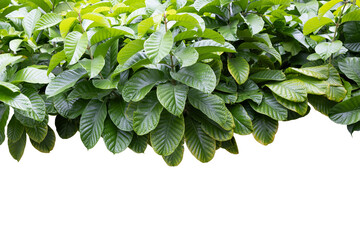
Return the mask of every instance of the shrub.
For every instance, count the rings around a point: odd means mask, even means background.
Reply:
[[[170,0],[166,1],[150,0],[75,0],[0,0],[0,143],[5,142],[5,127],[10,154],[17,160],[21,159],[28,138],[35,149],[48,153],[54,148],[55,134],[48,124],[49,116],[55,116],[56,131],[61,138],[66,139],[80,132],[81,139],[87,149],[93,148],[102,137],[109,152],[119,153],[128,147],[138,153],[143,153],[149,144],[171,166],[178,165],[182,161],[185,143],[192,154],[203,163],[213,159],[216,149],[223,148],[234,154],[239,153],[234,134],[246,135],[251,133],[257,141],[265,145],[273,142],[278,126],[278,121],[290,121],[304,116],[310,112],[309,103],[318,111],[330,117],[334,122],[347,125],[351,133],[360,129],[360,1],[316,1],[264,0],[251,1],[213,0]]]

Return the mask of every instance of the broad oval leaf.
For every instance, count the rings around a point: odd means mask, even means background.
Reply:
[[[82,34],[78,32],[75,31],[70,33],[66,36],[65,41],[64,50],[68,61],[70,65],[77,63],[82,56],[85,52],[87,48],[88,44],[88,39],[87,34],[86,32]]]
[[[215,89],[216,85],[216,76],[214,72],[210,66],[206,64],[200,63],[199,63],[194,64],[194,65],[180,69],[178,72],[172,72],[170,73],[173,79],[191,87],[199,90],[205,93],[210,93]]]
[[[238,57],[234,58],[229,58],[228,61],[228,69],[230,73],[234,78],[239,85],[243,84],[248,78],[249,73],[250,69],[248,62],[243,58],[241,57]]]
[[[132,140],[133,134],[133,132],[129,132],[118,129],[114,124],[108,117],[105,121],[104,127],[103,138],[106,146],[109,151],[115,154],[124,151],[130,144]]]
[[[278,121],[264,115],[258,114],[257,114],[253,120],[253,124],[254,130],[253,135],[256,140],[260,143],[264,145],[268,145],[274,141],[275,135],[278,129]]]
[[[35,30],[41,30],[54,26],[58,24],[62,21],[62,19],[61,15],[54,13],[48,13],[44,15],[36,22]]]
[[[264,96],[260,105],[255,104],[257,103],[250,102],[250,106],[257,112],[270,117],[276,120],[286,120],[288,114],[287,109],[282,106],[282,105],[278,103],[273,95],[269,93],[264,93]]]
[[[93,148],[99,140],[103,132],[104,128],[104,122],[107,115],[107,110],[106,103],[98,100],[91,100],[85,109],[81,117],[80,122],[80,128],[79,128],[81,139],[87,149]]]
[[[307,93],[305,85],[299,80],[293,79],[295,80],[289,80],[281,82],[269,84],[265,85],[272,90],[275,94],[281,97],[290,101],[297,102],[302,102],[306,101],[307,97]]]
[[[330,109],[329,116],[331,120],[339,124],[349,125],[357,122],[360,121],[360,96],[356,96],[337,104],[333,107]]]
[[[173,37],[171,31],[164,32],[162,31],[157,31],[159,32],[155,32],[144,42],[144,47],[146,54],[151,61],[155,64],[159,63],[163,58],[167,56],[172,48],[173,44]]]
[[[82,68],[78,68],[74,70],[68,70],[61,73],[53,79],[52,80],[48,85],[45,92],[48,97],[51,97],[63,92],[64,92],[68,89],[74,86],[79,79],[86,74],[86,71]]]
[[[157,88],[157,97],[159,101],[167,111],[168,111],[174,115],[178,116],[183,113],[185,106],[186,101],[189,88],[185,85],[180,84],[174,85],[170,83],[165,83],[167,84],[160,84]]]
[[[166,111],[162,111],[159,123],[155,129],[151,132],[150,137],[151,145],[156,153],[163,156],[167,156],[173,153],[176,149],[180,143],[183,138],[185,129],[184,117],[181,115],[180,117],[173,115]]]

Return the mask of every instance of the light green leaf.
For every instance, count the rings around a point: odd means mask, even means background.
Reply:
[[[23,69],[22,69],[16,73],[14,77],[11,82],[14,83],[20,83],[25,82],[37,84],[46,84],[50,83],[50,79],[47,75],[47,71],[45,70],[38,69],[33,67],[28,67]]]
[[[136,102],[142,100],[159,81],[163,80],[163,74],[161,71],[152,69],[146,69],[135,73],[125,84],[124,89],[123,87],[122,93],[124,100],[128,102],[132,101]]]
[[[320,55],[320,56],[323,60],[327,60],[332,54],[338,52],[342,47],[342,42],[339,40],[332,42],[323,42],[318,44],[315,48],[316,53]]]
[[[10,54],[6,53],[4,54],[0,54],[0,73],[3,72],[4,69],[6,69],[6,65],[7,66],[11,64],[13,64],[18,60],[22,58],[22,56],[13,56]]]
[[[307,35],[315,31],[316,31],[326,25],[330,23],[333,23],[333,20],[329,18],[325,17],[320,18],[320,20],[318,17],[314,17],[310,19],[304,24],[303,31],[304,35]]]
[[[104,128],[104,122],[107,115],[107,110],[106,103],[94,99],[89,102],[84,111],[81,117],[80,122],[80,128],[79,128],[81,139],[87,149],[93,148],[99,140],[103,132]]]
[[[342,17],[341,22],[342,23],[343,23],[351,21],[360,21],[360,9],[356,10],[355,10],[351,12],[347,13]]]
[[[255,14],[251,13],[252,14],[247,15],[245,19],[245,21],[249,28],[251,34],[254,35],[258,33],[263,30],[264,24],[264,23],[263,19],[259,16]]]
[[[297,102],[302,102],[306,101],[307,97],[307,93],[306,88],[302,81],[294,79],[295,80],[289,80],[276,83],[266,84],[266,86],[272,90],[275,94],[290,101]]]
[[[179,118],[166,111],[163,111],[161,114],[160,120],[156,128],[150,133],[150,137],[151,145],[156,153],[160,155],[167,156],[173,153],[176,149],[180,143],[183,138],[185,129],[184,118],[182,114]]]
[[[145,41],[144,46],[144,47],[146,54],[151,61],[155,64],[159,63],[163,58],[167,56],[172,48],[173,44],[173,37],[171,31],[167,31],[166,33],[161,31],[160,31],[152,33],[149,38]]]
[[[191,47],[185,47],[174,52],[174,55],[178,60],[181,65],[181,67],[185,67],[190,66],[196,63],[199,57],[199,55],[195,48]]]
[[[203,19],[194,14],[190,13],[180,13],[176,14],[170,15],[167,16],[167,20],[172,21],[176,21],[177,23],[177,25],[183,26],[189,30],[191,30],[195,27],[199,29],[202,32],[206,31],[205,30],[205,23]]]
[[[80,65],[87,71],[90,76],[90,78],[94,78],[95,77],[100,73],[103,68],[105,64],[105,60],[103,56],[102,55],[98,55],[92,59],[83,59],[80,61]]]
[[[61,51],[53,55],[50,60],[48,69],[47,74],[48,75],[54,70],[56,66],[60,64],[62,61],[66,60],[66,55],[64,50]]]
[[[92,36],[91,40],[91,44],[93,45],[99,42],[106,40],[110,38],[119,38],[125,35],[128,36],[132,36],[134,35],[134,31],[130,28],[121,26],[120,27],[104,28],[98,31]]]
[[[60,33],[62,38],[66,38],[67,35],[69,31],[74,24],[74,23],[78,21],[79,20],[75,17],[70,17],[68,18],[67,18],[61,21],[60,26],[59,24]]]
[[[48,13],[44,15],[36,22],[35,29],[37,30],[41,30],[54,26],[58,24],[62,21],[62,16],[58,14],[54,13]]]
[[[197,122],[189,117],[185,118],[185,126],[186,124],[185,133],[185,139],[187,146],[194,157],[196,157],[199,161],[204,162],[208,162],[213,159],[216,149],[216,141],[206,134],[201,127],[201,124]]]
[[[356,96],[337,104],[333,107],[330,110],[329,116],[331,120],[339,124],[349,125],[357,122],[360,121],[360,96]]]
[[[36,23],[37,23],[41,16],[41,11],[37,9],[33,9],[25,16],[22,22],[22,27],[23,25],[24,30],[28,37],[32,37],[33,32],[35,28]]]
[[[119,52],[117,58],[118,62],[120,65],[124,65],[133,55],[142,50],[143,50],[145,41],[140,39],[136,39],[138,40],[134,40],[126,44]]]
[[[31,111],[32,107],[30,100],[23,94],[18,92],[14,92],[12,91],[0,84],[0,101],[1,101],[10,106],[14,108],[26,111]]]
[[[223,44],[217,42],[213,40],[200,40],[190,45],[190,46],[195,48],[199,53],[199,54],[213,52],[236,52],[236,50],[233,45],[229,44],[231,43],[226,42]]]
[[[243,84],[248,78],[249,73],[250,69],[248,62],[243,58],[241,57],[237,57],[235,58],[229,58],[228,61],[228,69],[230,73],[239,85]]]
[[[142,21],[138,24],[138,37],[139,39],[143,37],[148,31],[150,28],[154,26],[154,21],[152,17],[148,18],[147,18]]]
[[[161,113],[163,109],[162,105],[161,105],[157,99],[155,92],[153,92],[150,94],[139,103],[136,110],[133,115],[133,126],[134,130],[137,134],[138,135],[144,135],[154,130],[157,126],[159,122]]]
[[[109,29],[110,25],[108,21],[105,17],[104,15],[97,13],[87,13],[82,16],[82,19],[87,19],[92,21],[98,24],[97,25],[97,26],[108,27]]]
[[[35,120],[41,122],[45,119],[46,114],[46,110],[45,103],[43,99],[38,93],[39,92],[34,89],[30,88],[22,88],[21,92],[30,100],[31,104],[32,107],[30,111],[26,111],[18,110],[20,111],[18,112],[27,117]]]
[[[327,80],[329,77],[329,66],[327,65],[320,65],[322,66],[309,67],[301,68],[297,68],[291,67],[287,69],[286,69],[285,73],[296,73],[311,77],[322,80]]]
[[[65,39],[64,50],[68,61],[70,65],[77,63],[82,56],[85,52],[87,48],[88,44],[88,38],[86,32],[82,34],[78,32],[75,31],[68,34]]]
[[[133,132],[129,132],[118,129],[114,124],[108,117],[105,121],[104,127],[103,138],[106,146],[109,151],[115,154],[124,151],[130,144],[132,140],[133,136]]]
[[[170,73],[173,79],[182,83],[189,86],[204,92],[206,93],[210,93],[215,89],[216,83],[216,76],[214,72],[210,66],[206,64],[201,63],[197,63],[195,64],[181,69],[177,72],[172,72]]]
[[[77,81],[83,76],[87,73],[86,72],[83,68],[78,68],[74,70],[67,70],[61,73],[52,80],[48,85],[45,92],[48,97],[51,97],[63,92],[64,92],[68,89],[74,86]]]
[[[342,0],[332,0],[330,1],[329,1],[324,4],[320,8],[318,12],[318,17],[320,18],[324,16],[327,12],[337,4],[340,2],[342,2]]]
[[[165,83],[167,84],[160,84],[157,88],[157,97],[159,101],[165,109],[174,115],[178,116],[183,113],[185,107],[187,96],[188,90],[189,88],[185,85],[180,84],[174,85],[170,83]]]

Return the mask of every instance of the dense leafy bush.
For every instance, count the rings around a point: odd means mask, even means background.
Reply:
[[[57,133],[63,139],[71,138],[78,131],[86,148],[92,149],[102,137],[110,152],[119,153],[128,147],[138,153],[144,152],[148,144],[170,165],[177,165],[182,161],[185,143],[193,155],[202,162],[208,162],[213,158],[216,150],[221,147],[232,153],[238,153],[234,133],[242,135],[252,134],[258,142],[267,145],[273,141],[278,128],[278,121],[287,121],[305,116],[310,110],[309,104],[335,122],[348,125],[350,133],[360,129],[360,1],[319,1],[261,0],[254,1],[240,0],[170,0],[161,2],[157,0],[72,0],[0,0],[0,143],[4,142],[6,134],[11,155],[18,160],[22,157],[28,136],[32,145],[41,152],[51,152],[55,143],[55,133],[48,125],[49,115],[54,116]]]

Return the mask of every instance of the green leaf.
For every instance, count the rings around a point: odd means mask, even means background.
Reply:
[[[79,128],[81,139],[87,149],[93,148],[99,140],[103,132],[104,128],[104,122],[107,115],[107,110],[106,103],[94,99],[89,102],[84,111],[81,117],[80,122],[80,128]]]
[[[163,156],[164,161],[165,161],[168,166],[178,166],[181,162],[183,158],[184,151],[184,147],[183,143],[180,143],[178,147],[177,147],[173,153],[167,156]]]
[[[105,65],[105,60],[103,56],[99,55],[91,59],[83,59],[80,61],[80,65],[87,71],[90,76],[90,78],[93,78],[97,76],[101,71]]]
[[[51,97],[63,92],[64,92],[68,89],[74,86],[79,79],[86,74],[86,71],[82,68],[78,68],[74,70],[67,70],[61,73],[52,80],[48,85],[45,92],[48,97]]]
[[[235,139],[234,137],[230,140],[221,142],[221,148],[223,148],[229,152],[230,153],[235,154],[239,154],[239,152],[237,144]]]
[[[16,73],[14,77],[11,82],[14,83],[19,83],[26,82],[31,83],[46,84],[50,83],[50,79],[47,75],[47,71],[45,70],[38,69],[33,67],[28,67],[23,69],[22,69]]]
[[[165,83],[167,84],[160,84],[157,88],[157,97],[159,101],[165,109],[174,115],[178,116],[183,113],[185,107],[187,96],[187,95],[189,88],[185,85],[180,84],[174,85],[170,83]]]
[[[11,142],[15,142],[19,141],[22,136],[24,131],[24,127],[17,118],[13,115],[9,122],[8,126],[7,127],[7,137]]]
[[[335,105],[335,106],[331,108],[329,115],[330,119],[335,122],[339,124],[349,125],[357,122],[360,121],[360,96],[356,96],[349,99]]]
[[[25,16],[22,22],[22,27],[23,25],[24,30],[28,37],[32,37],[33,32],[35,28],[36,24],[40,18],[41,16],[41,11],[37,9],[33,9]]]
[[[213,159],[216,149],[216,141],[206,134],[201,127],[201,124],[197,122],[189,117],[185,118],[185,126],[186,124],[185,132],[185,136],[186,144],[192,155],[202,162],[208,162]]]
[[[211,29],[207,28],[206,28],[201,35],[202,38],[205,38],[213,40],[216,42],[220,43],[221,44],[225,44],[225,38],[219,33]],[[176,38],[178,35],[175,37]]]
[[[198,11],[199,11],[203,8],[209,4],[211,4],[211,3],[215,1],[213,0],[196,0],[198,1],[194,1],[193,7]]]
[[[342,42],[339,40],[332,42],[323,42],[318,44],[315,48],[316,53],[320,55],[320,56],[323,60],[327,60],[332,54],[338,52],[342,47]]]
[[[107,28],[104,28],[96,32],[91,38],[91,44],[93,45],[99,42],[112,38],[119,38],[125,35],[133,36],[134,35],[134,31],[130,28],[121,26],[117,27]]]
[[[31,111],[32,107],[30,100],[23,94],[18,92],[14,92],[6,87],[0,84],[0,101],[1,101],[10,106],[14,108],[26,111]]]
[[[264,93],[264,96],[260,105],[255,104],[257,103],[250,102],[250,106],[257,112],[268,116],[276,120],[282,120],[280,121],[286,120],[287,116],[287,109],[282,106],[282,105],[278,103],[273,95],[269,93]]]
[[[235,130],[234,128],[235,133],[242,135],[247,135],[253,132],[253,125],[250,117],[243,106],[241,104],[238,104],[231,106],[229,109],[233,116],[235,124]]]
[[[114,124],[108,117],[105,121],[104,131],[103,134],[103,138],[106,146],[109,151],[115,154],[124,151],[130,144],[132,140],[133,134],[132,132],[129,132],[118,129]]]
[[[48,126],[46,121],[42,121],[39,125],[28,127],[29,126],[25,126],[26,133],[28,134],[29,138],[33,140],[34,141],[39,143],[43,141],[47,135],[48,130]]]
[[[68,61],[70,65],[77,63],[82,56],[85,52],[87,48],[88,44],[88,39],[87,34],[86,32],[82,34],[78,32],[72,32],[67,35],[65,39],[64,50]]]
[[[245,19],[245,21],[249,28],[251,34],[254,35],[258,33],[263,30],[264,26],[264,22],[262,18],[259,16],[255,14],[251,13],[252,14],[247,15]]]
[[[82,19],[85,19],[90,20],[98,24],[97,25],[97,26],[108,27],[110,27],[110,25],[107,19],[102,14],[96,13],[87,13],[82,16]]]
[[[148,137],[147,135],[139,136],[135,134],[134,134],[133,138],[129,146],[129,148],[133,151],[137,153],[144,153],[147,147],[147,143]]]
[[[229,121],[229,114],[232,119],[231,114],[220,97],[210,94],[206,94],[194,89],[190,89],[188,94],[188,98],[191,105],[198,109],[202,112],[208,117],[215,122],[221,126],[226,130],[230,130],[234,127],[234,123],[233,119]]]
[[[36,22],[35,29],[38,30],[42,30],[48,28],[49,28],[58,24],[62,21],[62,16],[58,14],[54,13],[48,13],[44,15]]]
[[[192,65],[196,63],[199,57],[199,55],[195,48],[191,47],[185,47],[174,52],[174,55],[178,60],[182,68],[183,67],[187,67]]]
[[[22,58],[22,56],[13,56],[10,54],[6,53],[4,54],[0,54],[0,73],[4,71],[8,65],[13,64],[18,60]]]
[[[146,69],[135,73],[125,84],[125,85],[122,91],[122,95],[125,101],[128,101],[126,102],[132,101],[136,102],[142,100],[159,81],[163,80],[163,74],[161,71],[152,69]]]
[[[8,106],[3,103],[0,103],[0,145],[4,142],[5,138],[5,126],[6,126],[9,115],[9,111],[10,111]]]
[[[250,75],[250,79],[254,81],[256,83],[261,83],[269,81],[282,81],[286,80],[286,77],[284,73],[280,70],[263,70]]]
[[[66,37],[74,23],[78,21],[79,20],[75,17],[70,17],[68,18],[67,18],[61,21],[60,25],[59,26],[60,33],[62,38],[66,38]]]
[[[195,27],[202,32],[206,31],[205,30],[205,23],[203,19],[195,14],[189,13],[177,13],[179,14],[168,15],[167,18],[168,21],[176,21],[177,23],[177,25],[183,26],[189,30],[191,30]]]
[[[306,101],[307,97],[307,93],[306,88],[302,81],[294,79],[295,80],[289,80],[276,83],[266,84],[267,87],[277,95],[281,97],[290,101],[297,102],[302,102]]]
[[[160,31],[152,33],[149,38],[145,41],[144,46],[144,47],[146,54],[152,63],[155,64],[159,63],[163,58],[167,56],[172,48],[173,44],[173,37],[171,31],[167,31],[166,33],[161,31]]]
[[[48,125],[48,129],[46,137],[40,142],[37,142],[31,139],[30,140],[30,141],[34,148],[41,152],[46,153],[50,153],[53,149],[55,145],[56,137],[54,132]]]
[[[219,141],[225,141],[229,140],[233,137],[234,129],[228,130],[223,129],[220,125],[209,119],[205,116],[204,118],[200,119],[199,119],[201,123],[201,126],[204,132],[212,138]]]
[[[54,70],[56,66],[60,64],[62,61],[66,60],[66,55],[64,50],[61,51],[53,55],[50,60],[48,69],[47,74],[48,75]]]
[[[261,115],[257,114],[253,121],[254,130],[253,135],[256,140],[260,143],[264,145],[268,145],[274,141],[275,135],[278,129],[278,121],[264,115]]]
[[[327,12],[337,4],[340,2],[342,2],[342,0],[332,0],[330,1],[329,1],[324,4],[320,8],[318,12],[318,17],[320,18],[324,16]]]
[[[55,108],[58,114],[62,115],[62,116],[70,119],[74,119],[81,115],[87,104],[89,102],[83,99],[77,98],[69,100],[67,94],[62,93],[55,96],[53,99],[54,108]]]
[[[274,57],[280,64],[281,66],[282,62],[282,59],[280,54],[276,49],[271,46],[271,47],[263,43],[257,42],[244,42],[246,43],[242,43],[239,47],[239,49],[255,49],[267,52],[268,53]]]
[[[277,95],[274,95],[275,99],[282,105],[286,108],[295,112],[301,115],[302,116],[306,115],[306,114],[308,110],[308,105],[307,101],[301,102],[296,102],[290,101],[281,97]]]
[[[30,88],[22,88],[22,93],[30,100],[31,104],[32,107],[30,111],[26,111],[18,110],[20,111],[18,112],[27,117],[35,120],[41,122],[45,119],[46,113],[47,115],[46,110],[45,103],[42,97],[39,95],[37,90]]]
[[[319,81],[319,80],[303,76],[299,76],[295,78],[299,80],[304,84],[304,85],[308,94],[319,95],[325,95],[329,87],[330,87],[328,82],[326,81]]]
[[[338,63],[339,67],[342,73],[343,72],[346,76],[346,77],[354,81],[360,86],[360,58],[354,57],[347,57],[343,59],[341,59]]]
[[[331,108],[335,105],[336,105],[336,102],[331,101],[327,99],[327,98],[323,96],[309,95],[308,98],[309,103],[311,103],[311,104],[316,110],[325,115],[328,116]]]
[[[126,117],[125,113],[128,105],[126,102],[119,98],[115,98],[115,99],[110,100],[108,110],[109,116],[110,118],[113,122],[120,130],[127,131],[132,131],[133,129],[132,125],[132,121],[127,118]]]
[[[152,17],[148,18],[147,18],[140,22],[137,27],[138,27],[138,37],[139,39],[143,37],[148,31],[150,28],[154,26],[154,21]]]
[[[229,58],[228,61],[228,69],[230,73],[234,78],[239,85],[243,84],[248,78],[249,73],[250,69],[248,62],[243,58],[241,57],[238,57],[234,58]]]
[[[21,136],[21,137],[18,141],[14,142],[13,142],[8,139],[8,145],[9,151],[12,156],[15,160],[20,161],[20,160],[22,157],[23,156],[26,144],[26,135],[25,131],[24,131]]]
[[[74,120],[65,118],[60,115],[57,115],[55,120],[55,124],[58,135],[63,139],[68,139],[75,135],[78,130],[79,124],[78,119]]]
[[[200,40],[190,45],[190,46],[195,48],[199,53],[199,54],[213,52],[236,52],[236,50],[233,45],[229,44],[231,43],[226,42],[223,44],[217,42],[213,40]]]
[[[327,65],[322,65],[320,66],[311,67],[297,68],[291,67],[287,69],[286,69],[285,73],[295,73],[300,74],[318,79],[323,80],[327,80],[329,77],[329,66]]]
[[[216,76],[214,72],[210,66],[206,64],[201,63],[197,63],[195,64],[181,69],[177,72],[172,72],[170,73],[173,79],[191,87],[199,90],[205,93],[210,93],[215,89],[216,83]]]
[[[167,156],[173,153],[176,149],[180,143],[184,136],[185,126],[183,114],[179,117],[178,117],[164,110],[161,114],[160,120],[156,128],[151,132],[150,137],[151,145],[156,153],[160,155]]]
[[[360,21],[360,9],[356,10],[355,10],[344,15],[341,20],[341,23],[343,23],[351,21]]]
[[[159,122],[161,113],[163,109],[162,105],[161,105],[157,99],[155,92],[153,92],[145,97],[138,105],[136,110],[133,115],[133,126],[134,130],[137,134],[138,135],[144,135],[150,132],[156,128]]]
[[[320,20],[318,17],[314,17],[310,19],[304,24],[303,31],[304,35],[307,35],[315,31],[316,31],[326,25],[330,23],[333,23],[333,20],[329,18],[325,17],[320,18]]]

